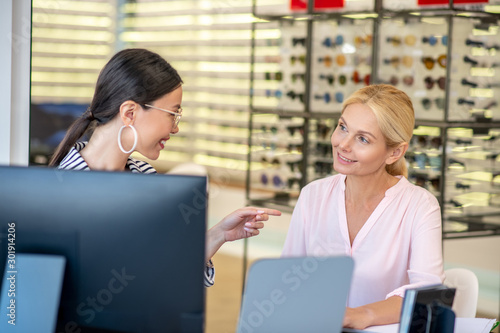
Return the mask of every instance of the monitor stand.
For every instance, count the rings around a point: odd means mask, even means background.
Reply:
[[[13,250],[9,255],[1,284],[0,305],[0,332],[51,332],[55,331],[66,260],[63,256],[38,254],[15,254]]]

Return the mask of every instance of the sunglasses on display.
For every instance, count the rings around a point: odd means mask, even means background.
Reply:
[[[466,55],[463,57],[463,61],[466,63],[468,63],[474,66],[478,65],[479,63],[479,62],[473,59]]]
[[[274,73],[272,72],[265,72],[265,80],[271,80],[282,81],[283,77],[283,73],[279,71]]]
[[[370,55],[366,56],[356,55],[358,54],[354,55],[352,59],[355,66],[358,66],[362,64],[371,65],[371,63],[372,59]]]
[[[305,80],[305,74],[303,73],[292,73],[291,75],[291,79],[294,84],[299,78],[303,83]]]
[[[433,88],[435,83],[437,83],[438,87],[442,90],[444,90],[446,85],[446,80],[444,76],[442,76],[436,79],[431,78],[433,77],[428,76],[424,78],[425,87],[429,90]]]
[[[418,169],[425,169],[430,168],[433,170],[440,170],[441,166],[441,157],[439,156],[435,156],[435,155],[428,157],[430,156],[425,153],[421,152],[416,152],[408,155],[408,159],[411,161],[415,162],[417,170]]]
[[[413,77],[409,75],[405,75],[402,80],[403,83],[407,86],[412,86],[414,82],[414,78]],[[397,76],[393,75],[389,78],[389,79],[388,83],[394,86],[397,86],[399,82],[399,78]]]
[[[268,173],[264,173],[260,175],[260,180],[261,184],[265,186],[269,185],[272,183],[273,186],[277,188],[283,188],[285,184],[280,176],[276,175],[270,177],[266,174]],[[271,181],[271,183],[270,182],[268,181]]]
[[[439,192],[440,190],[440,179],[439,177],[435,178],[430,178],[426,175],[418,174],[414,175],[411,175],[409,179],[415,183],[415,185],[428,189],[432,188],[434,191]]]
[[[355,36],[354,39],[354,45],[358,48],[359,48],[366,45],[366,46],[371,45],[373,40],[373,37],[370,33],[369,35],[361,36]]]
[[[301,101],[300,102],[304,103],[304,93],[296,93],[293,91],[288,91],[286,95],[287,96],[293,100],[297,99]]]
[[[394,56],[388,59],[383,59],[384,64],[388,65],[392,65],[393,67],[398,68],[400,64],[403,64],[405,67],[410,68],[413,66],[413,57],[411,56],[406,55],[404,56]]]
[[[461,84],[465,86],[469,86],[473,88],[479,87],[478,86],[478,84],[474,82],[466,80],[468,79],[465,79],[465,78],[461,80]]]
[[[296,187],[300,187],[300,183],[301,179],[299,178],[294,177],[292,178],[288,178],[287,183],[288,181],[288,188],[294,188],[294,185],[296,185]]]
[[[355,84],[362,83],[366,84],[364,85],[368,85],[370,84],[371,76],[372,75],[368,74],[363,77],[362,78],[358,71],[354,70],[356,71],[353,72],[352,79]]]
[[[325,93],[322,95],[316,95],[313,97],[317,100],[322,100],[327,104],[331,101],[331,97],[330,93]]]
[[[425,35],[422,39],[422,43],[426,44],[427,43],[431,46],[433,46],[437,44],[439,39],[439,37],[435,36],[431,36],[427,37]],[[447,37],[446,35],[441,37],[440,36],[442,45],[447,46],[448,44],[448,35]]]
[[[333,128],[327,125],[328,124],[320,123],[320,122],[316,124],[316,131],[317,133],[320,138],[324,139],[328,138],[328,136],[330,132],[332,129]]]
[[[445,99],[441,97],[437,98],[436,98],[433,100],[429,98],[423,98],[421,101],[422,107],[423,105],[424,110],[428,110],[431,109],[433,102],[437,108],[443,110],[445,107]]]
[[[305,64],[306,59],[306,55],[302,55],[296,56],[294,55],[290,57],[290,62],[293,66],[298,60],[301,64]]]
[[[458,139],[454,140],[454,142],[456,145],[472,145],[472,140],[461,139]]]
[[[166,112],[174,116],[174,126],[172,127],[176,128],[178,125],[182,117],[183,110],[180,106],[177,111],[177,112],[165,109],[160,108],[149,104],[144,104],[145,107],[151,108],[165,112]]]
[[[344,41],[344,39],[342,35],[337,35],[333,40],[331,37],[327,37],[322,41],[322,45],[329,48],[339,46],[337,45],[342,45]]]
[[[449,158],[448,161],[448,167],[450,168],[454,168],[459,167],[465,169],[466,167],[465,163],[460,161],[453,158]]]
[[[471,186],[467,184],[463,184],[463,183],[458,182],[456,183],[455,184],[455,188],[459,190],[470,190]]]
[[[405,75],[402,80],[405,85],[408,86],[412,86],[414,82],[414,80],[413,76],[409,75]]]
[[[303,162],[300,160],[298,161],[291,161],[287,162],[287,164],[292,172],[298,172],[296,171],[302,172],[301,163]]]
[[[461,105],[465,104],[473,106],[475,105],[475,101],[471,100],[468,100],[463,98],[459,98],[457,101],[458,104]]]
[[[323,157],[330,156],[332,155],[332,145],[329,143],[318,142],[317,144],[316,142],[316,148],[315,146],[316,153]]]
[[[297,131],[300,135],[303,135],[304,133],[304,125],[302,124],[298,125],[295,125],[287,126],[287,131],[289,132],[290,136],[294,136]]]
[[[427,69],[430,70],[434,68],[435,63],[437,63],[440,67],[445,68],[446,68],[447,64],[447,56],[443,54],[437,57],[437,59],[433,59],[435,58],[429,56],[423,57],[421,58],[422,62]]]
[[[500,62],[492,63],[489,64],[485,62],[479,63],[480,62],[476,60],[466,55],[466,56],[463,57],[463,61],[466,63],[471,64],[471,66],[485,68],[493,68],[500,67]]]
[[[324,64],[324,66],[328,68],[331,67],[333,61],[331,57],[327,55],[328,56],[320,57],[318,58],[318,62]]]
[[[279,167],[281,165],[281,161],[277,158],[274,158],[270,159],[264,156],[260,160],[262,164],[268,165],[272,165],[274,167]]]
[[[333,85],[335,81],[335,77],[331,74],[326,75],[322,74],[320,74],[319,78],[322,80],[327,80],[327,81],[329,85]],[[342,74],[337,78],[340,85],[344,85],[347,83],[347,79],[346,75]]]
[[[324,175],[331,174],[331,173],[333,170],[333,163],[331,162],[321,161],[318,161],[314,162],[314,170],[316,174],[320,175]]]
[[[306,38],[292,38],[292,44],[294,47],[298,45],[304,46],[305,48]]]
[[[438,149],[441,147],[442,143],[442,138],[439,136],[434,137],[430,137],[426,135],[417,135],[419,136],[415,136],[417,143],[418,144],[420,148],[429,148]]]
[[[464,206],[465,205],[455,199],[450,199],[447,203],[451,204],[454,208],[463,208]]]
[[[282,97],[282,91],[280,90],[274,90],[266,89],[265,92],[265,94],[267,98],[274,97],[278,98],[278,99]]]
[[[322,95],[315,95],[315,99],[319,100],[323,100],[327,105],[332,99],[330,93],[326,93]],[[334,97],[336,102],[338,103],[342,103],[344,99],[344,94],[341,92],[336,92],[333,97]]]
[[[394,46],[400,46],[402,42],[402,40],[400,36],[390,36],[386,38],[386,42],[389,43],[390,43]]]
[[[496,50],[500,50],[500,45],[498,44],[488,45],[484,42],[482,41],[478,41],[470,39],[466,39],[465,44],[468,46],[476,47],[480,47],[488,50],[492,50],[492,49]]]
[[[282,188],[284,187],[284,183],[280,176],[276,175],[275,175],[271,177],[272,185],[277,188]],[[262,173],[264,174],[261,174],[260,181],[262,185],[266,186],[271,183],[269,183],[269,177],[266,173]]]
[[[289,145],[288,143],[287,150],[288,152],[293,153],[293,152],[302,153],[302,144],[294,144],[290,143]]]
[[[403,38],[400,36],[390,36],[386,38],[386,42],[391,44],[396,47],[401,45],[403,43],[409,46],[414,46],[416,43],[417,39],[415,35],[409,34],[411,35],[407,35]]]

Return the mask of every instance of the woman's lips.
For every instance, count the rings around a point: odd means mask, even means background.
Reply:
[[[341,163],[343,162],[344,164],[348,164],[356,162],[355,160],[352,160],[345,157],[338,153],[337,152],[338,159]]]
[[[167,139],[162,139],[159,143],[161,147],[161,149],[165,149],[164,148],[167,140],[168,142],[169,138],[165,138]]]

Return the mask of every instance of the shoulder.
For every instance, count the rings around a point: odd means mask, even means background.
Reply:
[[[148,174],[157,173],[153,166],[146,162],[130,157],[129,157],[127,162],[127,166],[131,172]]]
[[[395,188],[396,188],[397,192],[400,196],[405,197],[411,198],[411,201],[417,204],[423,204],[428,207],[433,206],[439,206],[439,203],[436,197],[430,192],[424,188],[420,186],[414,184],[409,181],[404,177],[402,177]]]
[[[88,170],[89,168],[87,164],[79,152],[86,146],[86,142],[77,142],[71,149],[61,162],[58,168],[60,169],[83,170]]]
[[[344,187],[345,175],[339,174],[334,175],[313,181],[306,185],[301,191],[301,195],[317,195],[323,193],[330,193],[331,191],[339,186],[342,190]]]

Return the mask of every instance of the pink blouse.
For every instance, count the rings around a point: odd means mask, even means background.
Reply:
[[[353,257],[355,266],[347,306],[354,307],[383,300],[394,295],[404,297],[405,289],[440,283],[444,280],[440,207],[436,198],[426,190],[411,183],[401,175],[398,183],[386,191],[385,196],[359,231],[351,246],[349,238],[345,206],[345,175],[340,174],[312,182],[302,189],[299,199],[295,207],[282,254],[283,257],[296,256],[313,256],[346,255]]]

